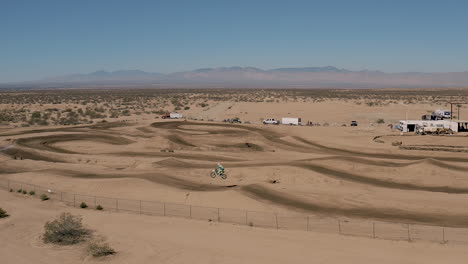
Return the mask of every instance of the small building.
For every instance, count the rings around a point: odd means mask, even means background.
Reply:
[[[468,129],[468,121],[465,121],[460,123],[456,121],[444,120],[401,120],[399,125],[399,129],[403,132],[415,132],[416,128],[416,126],[429,127],[445,128],[450,129],[454,132],[459,132],[459,128],[462,127]],[[464,122],[466,122],[465,126],[461,125],[461,124],[465,124]]]

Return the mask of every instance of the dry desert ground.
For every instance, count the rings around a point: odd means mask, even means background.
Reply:
[[[39,237],[44,223],[65,210],[84,216],[83,222],[107,236],[118,253],[108,259],[113,263],[296,263],[376,263],[458,263],[467,257],[464,242],[468,243],[468,177],[468,135],[464,133],[440,136],[404,134],[388,126],[402,119],[416,119],[436,109],[448,107],[447,101],[468,99],[468,89],[455,90],[366,90],[352,91],[206,90],[156,91],[152,90],[120,91],[97,90],[9,91],[1,94],[0,159],[0,180],[6,190],[0,190],[0,206],[12,216],[0,220],[2,258],[11,263],[57,263],[94,262],[92,258],[84,256],[80,246],[60,248],[43,244]],[[304,123],[310,121],[321,126],[262,125],[262,118],[301,117]],[[38,193],[49,188],[50,201],[41,201],[33,196],[17,193],[17,189],[34,190]],[[226,169],[228,179],[211,178],[210,173],[219,161]],[[174,111],[182,113],[185,119],[161,120],[161,114]],[[244,123],[232,124],[221,121],[238,116]],[[86,202],[91,209],[78,209],[80,202]],[[99,204],[105,209],[101,212],[92,209]],[[351,120],[359,121],[357,127],[349,126]],[[468,115],[462,105],[459,116]]]

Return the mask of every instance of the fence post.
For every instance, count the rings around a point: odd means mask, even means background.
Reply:
[[[340,219],[338,219],[338,229],[340,236],[341,234],[341,226]]]
[[[410,224],[407,224],[407,229],[408,237],[408,241],[411,241],[410,232]]]
[[[221,219],[220,218],[220,208],[217,208],[218,217],[218,221],[219,223]]]
[[[276,224],[277,231],[279,229],[278,220],[278,216],[279,215],[275,214]]]
[[[446,242],[445,237],[445,227],[442,227],[442,243],[445,243]]]
[[[77,195],[73,194],[73,207],[75,207],[76,196],[75,198],[75,196]]]
[[[305,231],[309,231],[309,218],[311,217],[307,216],[307,230]]]
[[[376,238],[375,231],[375,222],[372,223],[373,227],[373,238],[375,239]]]

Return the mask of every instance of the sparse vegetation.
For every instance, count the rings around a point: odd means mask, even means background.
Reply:
[[[104,209],[101,205],[97,205],[96,208],[96,210],[103,210]]]
[[[114,249],[110,247],[109,243],[106,241],[104,237],[100,236],[94,238],[88,243],[87,247],[87,251],[89,255],[96,257],[101,257],[115,254],[116,253]]]
[[[69,245],[78,243],[84,241],[91,233],[91,231],[83,227],[82,223],[82,219],[80,216],[76,216],[69,213],[62,213],[58,218],[50,222],[47,222],[44,227],[43,241],[46,243],[51,243],[63,245]]]
[[[42,194],[40,197],[41,200],[44,201],[51,199],[45,194]]]
[[[88,206],[85,202],[81,202],[80,207],[81,208],[87,208]]]
[[[344,90],[322,89],[287,90],[271,89],[254,90],[240,89],[222,89],[216,90],[192,89],[188,90],[180,89],[130,89],[126,90],[86,89],[68,89],[66,90],[40,90],[4,91],[0,92],[0,104],[12,106],[0,110],[0,124],[12,124],[19,127],[55,125],[71,125],[96,123],[96,119],[113,118],[147,114],[165,114],[169,109],[176,110],[182,109],[187,110],[191,109],[190,105],[205,108],[213,102],[231,101],[238,102],[307,102],[316,103],[333,100],[348,102],[369,107],[380,107],[395,104],[413,104],[417,103],[444,104],[453,100],[468,101],[468,89],[407,89],[381,90],[359,89]],[[50,107],[51,103],[58,107]]]
[[[383,119],[379,119],[375,122],[378,124],[382,124],[385,123],[385,120]]]
[[[29,195],[33,196],[31,195],[35,195],[35,191],[31,191],[30,190]]]
[[[0,218],[5,218],[9,216],[5,210],[1,208],[0,209]]]

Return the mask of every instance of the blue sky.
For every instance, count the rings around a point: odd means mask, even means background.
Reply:
[[[331,65],[352,70],[370,69],[391,72],[414,71],[468,71],[468,1],[434,1],[430,0],[382,1],[337,0],[323,1],[274,1],[238,0],[234,1],[212,0],[173,1],[65,0],[50,1],[46,0],[0,0],[0,82],[31,80],[73,73],[85,73],[97,70],[139,69],[147,71],[165,73],[207,67],[232,66],[251,66],[263,68],[318,66]]]

